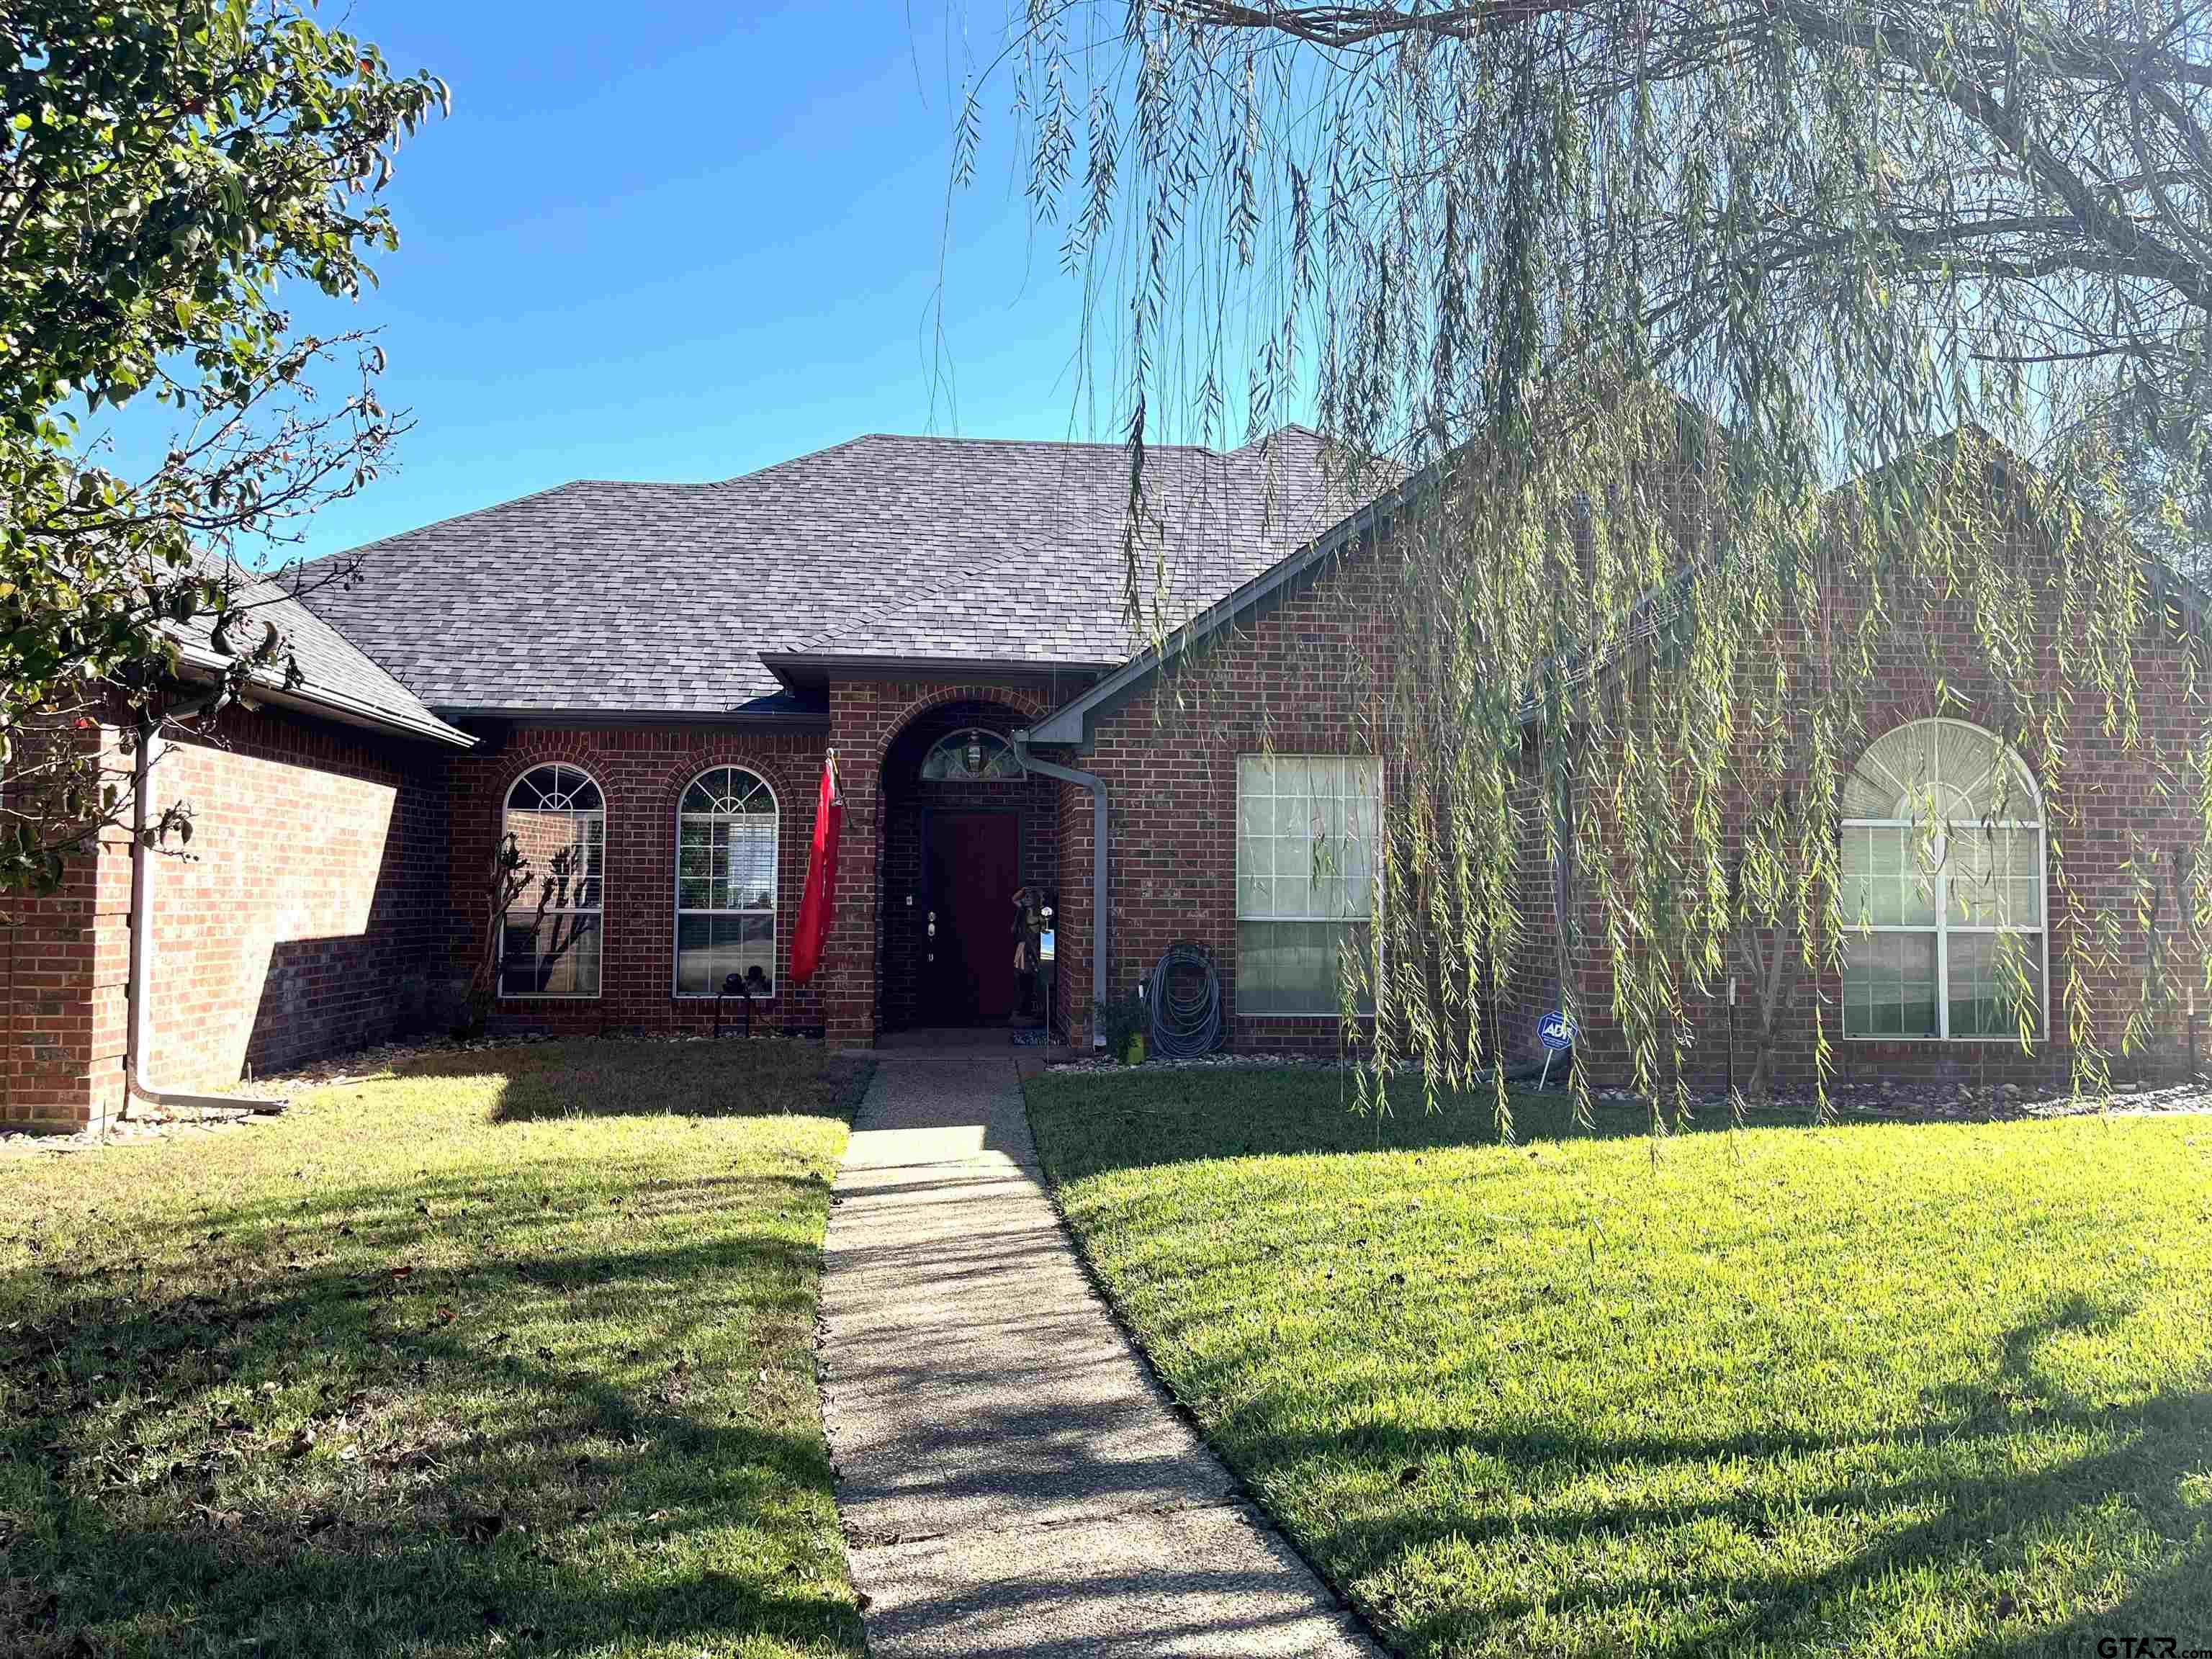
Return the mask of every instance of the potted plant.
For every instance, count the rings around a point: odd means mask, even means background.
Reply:
[[[1143,999],[1134,995],[1111,1002],[1099,1001],[1096,1005],[1100,1030],[1104,1034],[1106,1052],[1133,1066],[1142,1063],[1146,1052],[1146,1037],[1149,1024],[1149,1012]]]

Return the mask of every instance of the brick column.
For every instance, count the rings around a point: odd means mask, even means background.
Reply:
[[[826,1042],[832,1048],[872,1046],[876,1033],[877,918],[881,814],[879,748],[894,708],[885,706],[896,688],[869,681],[837,681],[830,684],[831,744],[836,750],[844,808],[838,864],[837,903],[824,953],[822,995]]]

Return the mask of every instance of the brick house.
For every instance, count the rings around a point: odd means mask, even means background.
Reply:
[[[1334,1047],[1334,945],[1364,911],[1376,801],[1386,781],[1348,665],[1391,643],[1377,574],[1403,497],[1348,502],[1334,491],[1317,435],[1294,427],[1239,450],[1153,449],[1140,544],[1155,574],[1151,643],[1125,625],[1128,473],[1121,447],[870,436],[717,484],[576,482],[361,549],[359,580],[269,599],[306,678],[167,740],[154,766],[153,799],[191,798],[200,813],[190,860],[132,860],[123,837],[74,870],[64,893],[15,907],[5,951],[5,1121],[78,1124],[114,1111],[126,1088],[198,1090],[442,1019],[487,931],[489,869],[503,834],[514,833],[541,876],[499,939],[498,1026],[579,1033],[703,1032],[738,1015],[716,992],[741,986],[754,1024],[853,1046],[929,1028],[1051,1023],[1067,1040],[1093,1041],[1097,999],[1128,997],[1170,943],[1203,946],[1220,972],[1225,1042],[1243,1048]],[[1883,933],[1844,983],[1808,988],[1846,1014],[1845,1064],[1953,1070],[1978,1043],[1984,945],[1887,894]],[[2107,908],[2131,910],[2142,848],[2185,832],[2191,789],[2146,781],[2142,757],[2109,752],[2071,766],[2081,798],[2007,818],[2008,893],[2037,916],[2037,972],[2052,982],[2047,839],[2065,827],[2071,872]],[[1898,661],[1867,778],[1898,792],[1957,762],[1962,801],[2015,770],[1934,684],[1973,698],[1977,670],[1936,615]],[[1524,915],[1556,924],[1515,967],[1498,1037],[1514,1053],[1531,1046],[1536,1014],[1565,998],[1583,1014],[1586,1063],[1618,1067],[1605,1013],[1609,988],[1583,896],[1547,864],[1534,829],[1522,854]],[[846,805],[838,903],[819,974],[795,986],[789,968],[819,776],[834,750]],[[2192,751],[2202,720],[2180,651],[2145,703],[2158,745]],[[1042,979],[1016,973],[1019,897],[1054,901],[1057,960]],[[1865,789],[1856,857],[1892,859],[1895,837]],[[1810,1021],[1779,1044],[1785,1073],[1808,1063]],[[1697,1065],[1716,1066],[1717,1012],[1701,1008]]]

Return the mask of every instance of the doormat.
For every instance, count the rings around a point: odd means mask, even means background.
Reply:
[[[1010,1035],[1012,1043],[1015,1046],[1048,1046],[1050,1034],[1043,1028],[1015,1029]]]

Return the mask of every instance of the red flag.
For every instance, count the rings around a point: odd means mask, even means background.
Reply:
[[[808,870],[793,943],[791,975],[793,985],[804,985],[811,979],[821,960],[834,915],[838,848],[844,807],[836,777],[835,750],[826,755],[818,792],[817,809]]]

